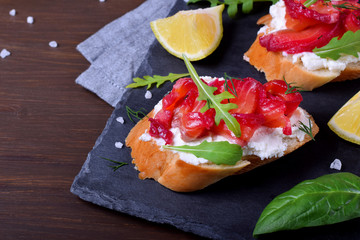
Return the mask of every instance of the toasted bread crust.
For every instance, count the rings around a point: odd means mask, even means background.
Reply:
[[[345,70],[340,73],[333,72],[325,69],[313,71],[309,71],[300,63],[293,63],[291,58],[283,56],[281,52],[270,52],[265,48],[260,45],[259,41],[260,33],[249,49],[244,55],[244,58],[259,71],[264,72],[267,80],[268,81],[285,78],[287,82],[300,87],[304,90],[310,91],[327,83],[333,81],[340,81],[351,80],[360,78],[360,63],[355,63],[349,64]],[[268,25],[271,20],[271,15],[266,15],[259,19],[257,23]]]
[[[339,76],[332,80],[332,82],[336,82],[348,80],[352,80],[360,78],[360,64],[358,63],[350,63],[352,64],[348,64],[345,70],[341,72],[341,73]]]
[[[180,192],[188,192],[201,189],[228,176],[240,171],[244,167],[251,163],[247,161],[240,161],[234,166],[221,166],[213,164],[209,165],[210,164],[193,165],[185,162],[180,159],[178,154],[169,150],[161,149],[154,140],[148,141],[141,141],[139,138],[150,126],[148,119],[144,118],[131,130],[126,140],[126,145],[132,148],[132,154],[133,162],[139,171],[139,179],[152,178],[164,186],[172,190]],[[153,116],[153,110],[148,116]]]
[[[144,118],[131,130],[126,140],[126,145],[132,148],[132,154],[133,162],[139,171],[139,179],[151,178],[157,181],[164,186],[174,191],[183,192],[187,192],[199,190],[224,178],[231,175],[243,173],[251,170],[257,167],[277,159],[278,158],[274,158],[262,160],[256,156],[246,156],[234,166],[210,164],[193,165],[185,162],[180,159],[178,154],[169,150],[161,149],[154,140],[146,141],[140,140],[140,137],[150,126],[148,119]],[[286,150],[285,154],[293,151],[310,140],[312,140],[307,135],[303,141],[291,146]],[[312,118],[314,136],[318,132],[318,128]],[[153,117],[153,111],[148,116]]]
[[[310,91],[327,83],[339,76],[340,75],[329,71],[325,72],[317,71],[307,71],[303,66],[298,63],[292,63],[291,59],[284,57],[281,52],[273,52],[267,51],[267,49],[261,46],[259,42],[259,37],[258,35],[255,41],[250,48],[245,54],[245,56],[249,63],[255,67],[259,71],[264,72],[266,77],[267,81],[278,79],[283,79],[285,78],[287,82],[292,83],[292,85],[301,87],[302,89]]]

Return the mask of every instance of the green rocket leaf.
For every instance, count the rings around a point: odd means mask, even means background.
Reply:
[[[218,88],[209,86],[202,82],[200,78],[192,65],[188,59],[184,53],[183,56],[187,68],[192,78],[198,89],[199,95],[197,100],[199,101],[204,100],[208,102],[201,110],[201,112],[204,112],[210,108],[214,108],[216,112],[215,121],[216,125],[218,125],[222,119],[229,129],[231,131],[235,134],[236,137],[240,137],[241,135],[240,125],[236,119],[236,118],[231,115],[228,111],[232,109],[236,109],[238,106],[233,103],[220,103],[225,99],[235,98],[229,91],[225,91],[220,94],[216,95],[212,94]]]
[[[358,57],[358,52],[360,52],[360,30],[356,31],[358,32],[347,31],[340,40],[336,37],[334,37],[328,44],[323,47],[319,48],[315,48],[313,51],[314,53],[322,58],[330,58],[336,60],[340,58],[342,53],[343,54],[351,55],[357,57]]]
[[[162,147],[164,148],[183,152],[192,153],[197,157],[206,159],[216,164],[235,165],[242,157],[242,149],[240,145],[235,144],[231,144],[227,141],[215,142],[210,142],[204,141],[200,144],[195,146],[182,145],[184,146],[172,146],[166,145]]]
[[[184,74],[178,74],[170,73],[169,75],[165,76],[156,75],[152,76],[144,76],[142,80],[142,78],[135,78],[133,79],[134,83],[132,83],[126,86],[126,88],[134,88],[146,86],[148,90],[152,85],[152,84],[156,84],[157,89],[158,88],[166,81],[174,82],[176,80],[183,77],[189,76],[189,74],[188,73]]]

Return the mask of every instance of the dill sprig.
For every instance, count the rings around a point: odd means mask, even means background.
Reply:
[[[128,163],[116,161],[108,158],[102,157],[101,158],[103,159],[111,162],[116,164],[118,165],[109,165],[111,166],[108,166],[112,168],[114,172],[120,168],[121,167],[128,164]]]
[[[310,117],[308,120],[309,120],[309,126],[306,125],[300,121],[299,120],[299,124],[300,124],[298,128],[305,133],[310,136],[313,141],[315,141],[315,139],[312,132],[312,125]]]
[[[127,115],[130,120],[134,123],[135,123],[135,122],[132,117],[134,117],[138,119],[139,120],[141,120],[143,117],[148,116],[143,112],[146,111],[144,108],[139,109],[141,110],[135,111],[130,108],[131,107],[126,106]],[[139,116],[143,115],[142,116],[142,117]]]
[[[287,83],[287,80],[286,82],[285,77],[283,77],[283,79],[285,83],[287,86],[287,91],[286,89],[285,94],[289,94],[298,92],[302,91],[301,88],[302,87],[296,86],[292,86],[290,85],[294,83]]]
[[[344,9],[357,10],[359,10],[360,8],[355,6],[354,6],[349,3],[344,3],[340,4],[333,4],[332,6],[336,9],[342,9],[340,8]]]
[[[234,78],[230,76],[225,72],[224,75],[225,80],[224,85],[224,89],[229,92],[229,91],[233,93],[236,97],[238,97],[235,87],[233,80],[234,79],[242,81],[242,79],[240,78]],[[229,80],[232,86],[232,88],[230,87],[228,81],[226,80]]]

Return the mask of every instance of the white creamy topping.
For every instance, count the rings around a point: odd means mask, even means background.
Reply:
[[[345,69],[348,64],[353,63],[357,63],[360,61],[360,57],[357,58],[351,55],[345,55],[341,57],[336,61],[329,58],[321,58],[312,52],[306,52],[295,54],[288,54],[283,51],[283,56],[288,56],[292,58],[293,63],[302,63],[308,71],[312,71],[324,69],[338,73],[338,74]],[[277,3],[271,6],[269,11],[272,19],[270,26],[265,26],[260,29],[258,33],[263,33],[267,34],[273,32],[284,29],[286,29],[286,21],[285,16],[286,10],[285,5],[283,0],[279,0]],[[360,53],[357,54],[360,56]]]
[[[269,12],[272,18],[271,23],[270,21],[270,26],[265,26],[261,28],[258,32],[258,34],[261,33],[269,33],[283,29],[286,29],[286,23],[285,18],[286,10],[285,5],[283,0],[279,0],[277,3],[271,6],[270,7]]]
[[[272,20],[270,24],[270,27],[277,30],[286,29],[286,23],[285,19],[286,11],[285,4],[283,0],[281,0],[276,3],[276,4],[271,6],[269,10],[270,15],[272,16]]]
[[[306,69],[310,71],[312,71],[322,69],[327,69],[331,71],[338,72],[340,72],[339,73],[345,69],[348,64],[352,63],[356,63],[360,61],[360,57],[358,58],[355,57],[351,55],[345,55],[341,56],[337,61],[327,58],[322,58],[318,56],[312,52],[305,52],[291,55],[284,52],[283,55],[286,56],[291,56],[293,61],[291,62],[296,63],[301,61]]]
[[[248,143],[243,149],[244,155],[255,155],[261,158],[262,160],[266,158],[279,157],[283,156],[285,151],[289,145],[294,144],[295,142],[304,140],[305,133],[298,128],[300,120],[304,125],[308,126],[308,116],[305,115],[303,110],[298,109],[294,113],[290,119],[292,127],[292,135],[287,136],[282,133],[282,128],[269,128],[263,126],[256,130],[253,136]]]
[[[282,128],[275,128],[261,127],[257,129],[247,145],[243,147],[243,155],[256,155],[262,159],[274,157],[280,157],[284,155],[284,152],[288,146],[304,139],[305,133],[298,128],[300,121],[308,127],[308,118],[310,117],[305,115],[304,111],[298,108],[293,114],[290,119],[292,128],[292,135],[286,137],[282,132]],[[173,146],[189,145],[193,146],[198,145],[205,140],[209,142],[224,141],[230,141],[223,136],[210,136],[189,142],[184,142],[181,138],[180,128],[171,128],[170,130],[174,135]],[[181,160],[194,165],[198,165],[204,163],[208,163],[209,161],[203,158],[198,158],[192,154],[170,150],[179,154]],[[149,141],[154,140],[157,145],[161,146],[165,145],[165,141],[161,138],[152,138],[147,131],[138,138],[142,141]],[[155,114],[162,109],[162,100],[154,108]]]
[[[146,142],[151,140],[152,138],[147,132],[147,130],[145,130],[145,133],[140,136],[139,139],[140,140]],[[157,144],[160,145],[162,144]]]
[[[209,76],[200,76],[201,79],[208,83],[212,82],[213,80],[217,79],[221,81],[225,79],[221,77],[222,78],[217,78]]]
[[[290,119],[292,126],[292,135],[286,136],[282,133],[282,128],[269,128],[263,126],[256,130],[253,136],[250,140],[247,145],[243,147],[243,156],[251,155],[255,155],[263,159],[274,157],[280,157],[284,155],[284,152],[287,148],[289,144],[293,144],[298,141],[302,141],[306,134],[298,128],[300,121],[308,127],[308,116],[305,115],[303,110],[299,109],[298,108]],[[209,142],[226,141],[230,141],[223,136],[210,136],[190,142],[186,142],[181,139],[180,128],[171,128],[170,130],[174,135],[173,146],[189,145],[192,146],[198,145],[205,140]],[[181,160],[191,164],[196,165],[209,162],[208,160],[202,158],[198,158],[192,154],[171,150],[174,152],[178,153]],[[141,135],[139,139],[143,141],[150,141],[151,139],[155,140],[156,144],[160,146],[165,145],[165,141],[160,138],[152,138],[145,130],[145,133]]]

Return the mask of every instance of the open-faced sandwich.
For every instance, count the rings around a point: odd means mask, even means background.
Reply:
[[[266,25],[261,28],[255,41],[245,54],[243,58],[260,71],[264,72],[267,80],[284,79],[288,82],[300,87],[304,90],[311,90],[332,81],[340,81],[356,79],[360,77],[360,59],[358,54],[360,47],[360,4],[353,0],[342,1],[320,0],[280,0],[270,7],[270,14],[259,19],[258,24]]]
[[[178,80],[171,91],[156,105],[154,109],[131,130],[126,140],[126,145],[132,148],[132,158],[141,179],[150,178],[154,179],[164,186],[175,191],[185,192],[199,190],[228,176],[245,172],[277,159],[295,150],[310,140],[317,134],[318,128],[313,119],[305,110],[299,107],[302,97],[296,89],[290,87],[284,80],[276,80],[269,82],[264,85],[252,78],[236,79],[228,77],[224,78],[199,77],[188,60],[184,59],[192,78],[183,78]]]

